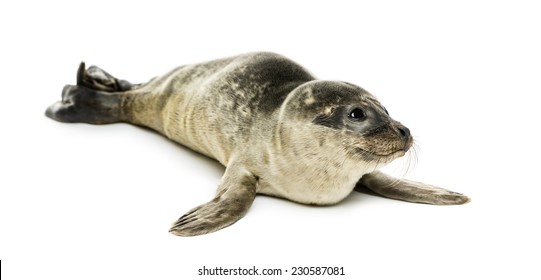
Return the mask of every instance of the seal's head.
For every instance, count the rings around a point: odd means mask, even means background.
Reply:
[[[404,155],[413,144],[413,139],[408,128],[391,118],[386,110],[375,97],[360,87],[345,82],[327,81],[313,81],[301,85],[291,92],[284,104],[280,113],[280,120],[288,119],[291,124],[288,138],[297,146],[297,150],[310,149],[314,152],[326,153],[331,157],[346,157],[342,160],[365,165],[367,169],[364,173],[370,172]]]
[[[268,157],[267,172],[260,182],[261,188],[259,192],[283,197],[297,202],[325,205],[336,203],[347,196],[361,177],[378,169],[395,159],[404,155],[412,145],[413,140],[408,129],[390,117],[386,110],[375,97],[359,87],[348,83],[332,81],[311,81],[297,87],[289,93],[278,112],[276,127],[273,134],[273,144]],[[267,188],[261,182],[266,180],[273,186]]]

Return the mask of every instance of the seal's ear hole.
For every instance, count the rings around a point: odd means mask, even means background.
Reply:
[[[360,108],[356,107],[357,108],[353,108],[349,113],[348,116],[351,120],[358,121],[362,121],[366,119],[367,117],[367,116],[364,110]]]

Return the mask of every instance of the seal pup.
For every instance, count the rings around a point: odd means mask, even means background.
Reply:
[[[77,85],[68,85],[63,88],[61,101],[55,103],[46,110],[46,116],[61,122],[82,122],[94,124],[125,122],[150,128],[183,145],[218,161],[227,167],[212,201],[194,208],[177,220],[170,229],[171,233],[182,236],[192,236],[213,232],[232,224],[244,216],[258,193],[279,197],[304,204],[327,205],[338,203],[354,190],[356,186],[363,186],[382,196],[412,202],[443,205],[466,203],[469,199],[464,195],[418,182],[393,178],[377,170],[391,161],[404,155],[413,144],[413,139],[408,128],[391,118],[386,110],[375,97],[360,87],[346,82],[319,80],[298,64],[280,55],[266,52],[248,54],[197,64],[183,66],[143,84],[134,84],[114,77],[96,66],[86,69],[82,62],[77,72]]]

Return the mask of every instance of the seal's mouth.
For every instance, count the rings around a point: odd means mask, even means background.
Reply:
[[[404,156],[409,148],[410,147],[407,147],[386,153],[379,153],[366,150],[362,148],[356,147],[355,148],[356,152],[364,157],[375,158],[379,159],[382,158],[386,158],[393,159]]]

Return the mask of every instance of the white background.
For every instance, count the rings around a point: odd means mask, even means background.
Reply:
[[[345,277],[254,277],[264,279],[540,279],[539,200],[539,95],[541,91],[541,10],[534,1],[401,1],[374,1],[370,3],[275,1],[270,2],[208,1],[149,1],[145,4],[125,1],[13,1],[0,4],[1,149],[0,160],[0,255],[3,278],[14,279],[255,279],[251,277],[205,277],[196,275],[202,266],[280,268],[291,271],[291,266],[344,266]],[[377,96],[395,118],[409,127],[420,145],[418,165],[405,176],[465,193],[473,199],[468,205],[444,207],[406,203],[353,192],[343,203],[330,207],[310,207],[268,197],[257,197],[247,216],[232,226],[212,234],[190,238],[177,237],[168,233],[169,225],[188,210],[211,199],[224,169],[214,162],[173,143],[151,131],[125,124],[99,126],[57,123],[43,116],[47,106],[60,99],[62,86],[75,83],[76,68],[81,60],[97,65],[116,76],[140,83],[178,66],[258,50],[276,51],[299,62],[320,78],[345,80],[360,85]],[[389,171],[401,175],[406,167],[406,160]]]

